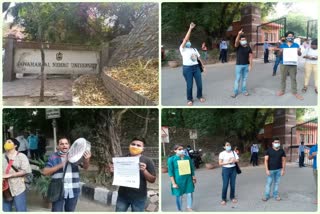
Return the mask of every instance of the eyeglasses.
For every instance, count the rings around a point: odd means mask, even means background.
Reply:
[[[132,146],[142,147],[142,145],[133,143],[129,144]]]

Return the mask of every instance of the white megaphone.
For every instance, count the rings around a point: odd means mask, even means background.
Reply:
[[[84,138],[78,138],[72,145],[69,150],[68,155],[68,161],[71,163],[80,164],[83,160],[83,156],[86,151],[89,151],[90,153],[91,147],[91,143]]]

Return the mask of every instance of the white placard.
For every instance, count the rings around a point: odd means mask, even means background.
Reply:
[[[283,48],[283,64],[286,65],[297,65],[298,63],[298,55],[297,53],[298,49],[296,48]]]
[[[45,57],[45,73],[52,74],[69,74],[98,73],[99,69],[100,55],[98,51],[90,51],[74,50],[76,51],[68,50],[52,50],[44,49]],[[41,73],[41,54],[39,49],[16,49],[14,57],[14,73]]]
[[[140,174],[139,157],[116,157],[118,158],[113,158],[114,174],[113,181],[112,185],[123,186],[127,187],[136,188],[138,189],[140,186]]]

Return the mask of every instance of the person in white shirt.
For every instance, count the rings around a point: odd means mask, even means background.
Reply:
[[[200,66],[199,65],[198,60],[201,62],[203,71],[204,73],[205,71],[204,63],[201,61],[199,51],[198,53],[197,49],[191,47],[190,37],[192,29],[196,26],[193,22],[192,22],[186,35],[181,44],[179,49],[182,56],[183,64],[183,75],[186,81],[187,87],[187,105],[192,107],[193,103],[193,97],[192,93],[193,85],[193,80],[194,78],[197,86],[197,97],[201,103],[205,102],[205,99],[202,94],[202,83]]]
[[[318,55],[317,44],[317,39],[316,39],[311,42],[311,47],[305,49],[304,53],[303,54],[303,58],[306,58],[305,67],[304,86],[302,90],[303,94],[304,93],[306,92],[308,87],[311,74],[312,72],[314,75],[315,93],[318,93],[317,88],[317,79],[318,81],[317,72]]]
[[[230,199],[233,203],[237,203],[237,199],[235,197],[235,188],[237,172],[236,171],[236,165],[235,163],[239,162],[239,157],[235,152],[231,150],[231,144],[228,142],[226,142],[224,147],[225,151],[221,152],[219,155],[219,165],[222,166],[222,177],[223,181],[222,194],[222,198],[221,205],[226,205],[227,193],[229,183],[230,181]]]
[[[23,131],[19,131],[19,136],[16,137],[16,140],[18,140],[20,144],[19,148],[18,149],[19,152],[24,153],[27,157],[28,155],[28,150],[29,148],[27,139],[24,137],[28,137],[28,133],[27,132],[22,130]]]

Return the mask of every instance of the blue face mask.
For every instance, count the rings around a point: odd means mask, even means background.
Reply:
[[[191,47],[191,43],[192,42],[188,41],[185,46],[186,48],[190,48]]]
[[[293,42],[294,41],[294,37],[286,37],[286,40],[289,42]]]
[[[231,151],[231,146],[227,146],[225,147],[226,151]]]

